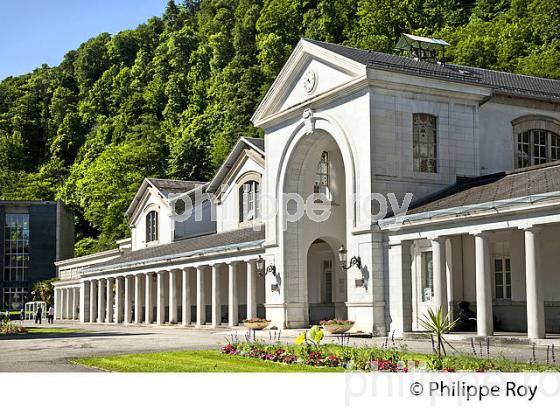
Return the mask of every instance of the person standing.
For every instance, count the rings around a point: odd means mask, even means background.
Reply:
[[[42,324],[42,312],[43,314],[42,308],[43,307],[39,306],[36,312],[35,321],[36,324]]]
[[[47,315],[48,320],[48,324],[53,324],[54,322],[54,317],[55,311],[53,306],[51,305],[48,310],[48,317]]]

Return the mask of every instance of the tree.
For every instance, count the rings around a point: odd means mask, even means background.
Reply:
[[[32,295],[33,301],[40,301],[44,302],[49,306],[54,305],[54,288],[53,283],[59,279],[54,278],[37,282],[33,286],[32,291]]]
[[[68,52],[57,67],[42,66],[24,75],[5,78],[0,84],[0,199],[63,199],[76,214],[77,255],[115,246],[115,240],[129,234],[123,213],[143,177],[152,176],[203,180],[211,177],[241,135],[260,136],[262,132],[251,125],[250,117],[302,36],[390,53],[400,33],[407,32],[443,38],[451,44],[446,53],[449,62],[560,79],[560,2],[553,0],[183,0],[168,3],[161,17],[152,17],[134,29],[114,34],[102,33]]]

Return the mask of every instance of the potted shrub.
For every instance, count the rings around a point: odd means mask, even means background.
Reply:
[[[253,330],[262,330],[266,328],[269,325],[270,321],[262,318],[253,318],[249,319],[243,320],[243,325],[247,328]]]
[[[348,320],[342,320],[335,319],[322,321],[320,323],[324,329],[328,332],[332,334],[341,334],[346,332],[350,330],[354,325],[354,321]]]

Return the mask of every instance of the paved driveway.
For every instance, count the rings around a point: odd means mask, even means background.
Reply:
[[[242,328],[236,331],[221,329],[201,329],[174,327],[159,327],[108,325],[86,325],[73,322],[58,322],[53,326],[66,328],[77,331],[70,333],[42,334],[33,334],[8,337],[0,335],[0,372],[77,372],[94,370],[68,363],[68,358],[107,355],[168,351],[206,349],[218,349],[233,332],[243,339],[245,332]],[[392,341],[384,338],[351,338],[350,343],[354,345],[381,345],[386,343],[390,346],[398,346],[402,343],[406,344],[408,350],[427,353],[432,352],[431,341],[425,340]],[[533,357],[532,347],[528,345],[506,344],[491,345],[490,352],[492,356],[501,355],[520,361],[526,362]],[[453,346],[463,354],[472,354],[471,342],[452,341]],[[281,332],[281,343],[292,342],[299,332],[297,329]],[[537,346],[536,354],[538,362],[546,362],[547,352],[546,346]],[[474,346],[478,355],[486,356],[486,344]],[[267,339],[271,336],[268,331],[263,331],[259,337]],[[560,343],[556,343],[556,349],[560,349]],[[550,340],[551,344],[560,340]]]
[[[61,372],[92,371],[90,369],[68,363],[68,358],[107,355],[166,351],[217,348],[225,342],[225,336],[210,330],[172,327],[157,327],[98,325],[83,325],[60,322],[53,327],[62,327],[77,330],[73,333],[30,334],[10,337],[0,336],[0,372]]]

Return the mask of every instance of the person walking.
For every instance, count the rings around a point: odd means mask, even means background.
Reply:
[[[23,323],[25,319],[25,311],[23,307],[20,312],[20,320],[23,326]]]
[[[35,321],[36,324],[42,324],[42,316],[43,310],[42,312],[42,307],[39,306],[36,312]]]
[[[51,305],[48,310],[48,317],[47,315],[48,320],[48,324],[53,324],[54,322],[54,317],[55,311],[53,306]]]

